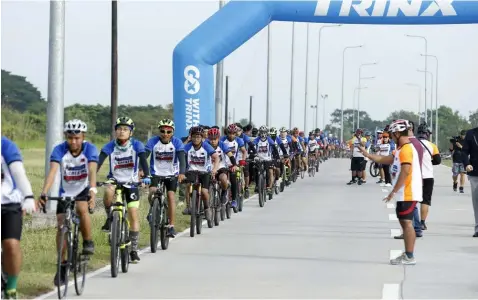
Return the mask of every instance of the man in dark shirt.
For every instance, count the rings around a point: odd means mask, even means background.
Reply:
[[[474,233],[473,237],[478,237],[478,126],[466,132],[463,142],[463,146],[462,150],[464,155],[463,154],[463,159],[466,171],[468,172],[468,177],[471,186],[472,202],[474,210],[475,224]]]
[[[457,187],[458,183],[457,184],[458,175],[460,178],[460,188],[459,186],[460,193],[464,193],[465,174],[466,174],[464,162],[464,155],[462,150],[465,136],[467,130],[463,130],[460,132],[460,136],[454,137],[450,140],[450,149],[449,149],[452,153],[452,158],[453,164],[452,168],[453,188],[454,191],[457,191]]]

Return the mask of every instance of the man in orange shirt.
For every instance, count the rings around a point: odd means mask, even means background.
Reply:
[[[395,198],[396,202],[396,213],[403,231],[404,239],[405,252],[398,257],[390,260],[390,263],[394,265],[400,264],[407,265],[413,265],[417,263],[414,257],[414,248],[416,236],[412,223],[414,210],[418,202],[422,202],[422,177],[419,157],[408,136],[408,131],[411,126],[407,120],[396,120],[390,126],[391,135],[398,147],[391,156],[381,156],[368,153],[364,147],[360,148],[361,152],[367,157],[378,163],[391,165],[391,171],[393,188],[389,195],[384,200],[386,203]]]

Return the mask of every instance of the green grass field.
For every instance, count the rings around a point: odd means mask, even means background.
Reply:
[[[53,282],[53,278],[56,271],[56,260],[57,256],[56,252],[55,241],[56,228],[52,227],[43,229],[24,227],[21,244],[23,257],[23,262],[18,284],[18,288],[21,298],[31,298],[54,288]],[[103,209],[98,209],[92,216],[92,220],[93,238],[95,242],[96,252],[90,261],[89,266],[89,271],[97,269],[109,264],[109,254],[110,248],[108,244],[107,235],[100,230],[105,220],[105,214]],[[28,150],[22,150],[26,170],[36,196],[40,194],[43,185],[44,175],[44,166],[45,150],[41,149],[32,149]],[[146,220],[149,206],[145,196],[141,197],[140,216],[141,227],[140,236],[140,249],[149,246],[149,226]],[[189,227],[189,216],[183,216],[179,207],[176,211],[176,231],[179,232]],[[108,169],[106,161],[97,177],[99,181],[104,179]],[[102,196],[103,192],[100,188],[98,196]],[[27,217],[24,222],[27,223],[29,218]]]

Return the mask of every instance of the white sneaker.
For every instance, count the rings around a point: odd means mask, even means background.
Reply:
[[[380,187],[384,187],[385,185],[385,183],[383,181],[381,184],[380,182]]]
[[[384,187],[392,187],[392,184],[388,183],[384,185],[386,186]]]

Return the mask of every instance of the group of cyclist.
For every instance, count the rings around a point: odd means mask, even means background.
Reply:
[[[228,202],[227,192],[230,187],[232,208],[237,206],[237,178],[229,174],[241,170],[244,176],[245,198],[249,198],[249,184],[258,178],[251,158],[262,161],[267,171],[267,192],[272,193],[273,186],[282,180],[283,165],[288,165],[292,173],[312,167],[318,168],[319,163],[327,159],[335,149],[335,142],[326,138],[320,129],[313,130],[307,137],[296,128],[289,130],[284,127],[279,129],[262,126],[257,129],[250,125],[243,127],[239,124],[231,124],[225,128],[223,136],[218,126],[195,126],[190,128],[188,137],[182,140],[174,135],[175,125],[169,118],[158,121],[158,134],[147,141],[146,145],[133,137],[135,126],[133,120],[127,117],[117,118],[115,126],[116,138],[103,146],[99,152],[94,144],[86,141],[87,123],[77,119],[66,122],[64,128],[65,141],[55,147],[50,156],[49,172],[45,179],[39,200],[34,201],[33,193],[23,165],[20,151],[16,145],[6,137],[2,137],[2,253],[5,263],[3,269],[7,275],[4,297],[16,298],[16,284],[21,264],[20,244],[22,223],[22,210],[31,213],[38,209],[45,209],[49,194],[59,171],[61,178],[59,195],[63,197],[75,197],[75,206],[80,222],[80,230],[83,240],[82,255],[94,255],[95,249],[92,234],[89,212],[94,208],[97,194],[97,173],[107,158],[109,162],[108,177],[120,182],[136,182],[149,187],[149,202],[161,179],[167,192],[169,224],[167,231],[168,237],[175,237],[175,193],[183,181],[193,182],[190,171],[199,171],[205,218],[210,221],[209,187],[211,180],[218,182],[223,190],[220,197],[222,204]],[[131,243],[130,262],[139,263],[138,246],[140,226],[138,209],[140,197],[137,185],[125,190],[130,229],[128,238]],[[107,218],[101,230],[110,232],[111,210],[115,187],[113,182],[106,185],[103,201]],[[59,200],[56,209],[58,229],[65,218],[65,203]],[[65,272],[61,271],[54,278],[55,285],[66,284]],[[60,230],[58,230],[56,240],[60,250]],[[189,213],[189,202],[183,213]],[[63,260],[68,255],[63,252]],[[291,184],[289,179],[284,184]]]

